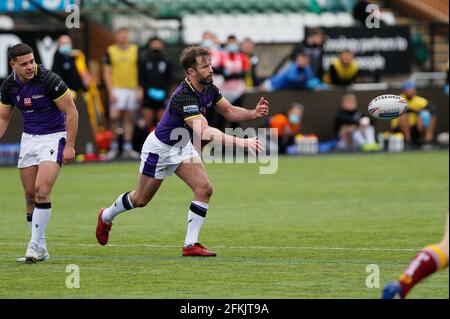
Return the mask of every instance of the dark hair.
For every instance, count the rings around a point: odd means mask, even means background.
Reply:
[[[237,38],[235,35],[229,35],[227,39],[228,41],[233,40],[235,40],[236,42]]]
[[[152,36],[154,37],[151,37],[148,39],[147,44],[149,44],[155,41],[159,41],[163,42],[163,41],[160,37],[156,36]]]
[[[308,58],[309,60],[309,55],[307,54],[306,53],[304,50],[300,50],[295,53],[295,58],[299,57],[297,56],[302,56]]]
[[[189,68],[195,68],[197,65],[197,57],[203,57],[201,56],[209,57],[210,55],[208,50],[199,46],[190,46],[192,47],[185,48],[182,52],[180,58],[180,63],[186,72]]]
[[[310,36],[323,35],[323,33],[322,29],[318,27],[313,27],[315,28],[310,28],[307,33],[308,38]]]
[[[17,58],[15,57],[26,55],[32,53],[33,53],[33,49],[28,45],[24,43],[19,43],[10,48],[8,55],[10,60],[14,60]]]

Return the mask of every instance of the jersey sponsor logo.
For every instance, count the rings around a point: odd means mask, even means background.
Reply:
[[[16,97],[17,102],[18,101],[19,102],[21,98],[18,94]]]
[[[24,106],[27,107],[31,107],[32,105],[32,99],[30,98],[24,98]]]
[[[44,97],[44,95],[32,95],[32,99],[39,99]]]
[[[197,105],[187,105],[189,106],[184,106],[183,108],[183,112],[186,113],[191,114],[198,113],[199,111],[199,109]]]

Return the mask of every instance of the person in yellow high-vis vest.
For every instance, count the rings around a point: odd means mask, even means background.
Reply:
[[[132,145],[133,132],[135,122],[134,117],[142,99],[142,90],[139,89],[138,80],[138,46],[129,42],[129,31],[123,28],[116,31],[116,43],[108,47],[105,55],[103,59],[103,75],[108,94],[110,106],[109,113],[110,124],[112,133],[112,141],[109,153],[107,155],[107,159],[111,160],[116,158],[119,154],[119,147],[117,131],[120,121],[123,120],[124,140],[122,155],[123,158],[140,159],[139,153],[133,150]]]
[[[407,103],[407,112],[399,118],[391,121],[391,126],[395,132],[401,132],[404,136],[406,142],[418,146],[423,145],[427,146],[432,144],[436,123],[436,111],[434,106],[426,99],[417,95],[415,83],[407,80],[402,87],[402,92],[400,95]]]
[[[359,73],[359,67],[357,63],[354,58],[354,55],[351,51],[345,50],[340,53],[339,58],[334,58],[331,62],[328,72],[325,73],[323,77],[323,81],[328,84],[338,85],[342,86],[346,86],[351,84],[355,82],[357,77]]]

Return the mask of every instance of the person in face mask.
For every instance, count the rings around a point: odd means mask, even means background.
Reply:
[[[143,89],[143,98],[142,111],[145,123],[145,134],[142,134],[144,140],[151,129],[152,131],[161,118],[164,111],[166,101],[173,81],[172,64],[163,54],[164,44],[162,40],[158,37],[153,37],[148,40],[146,49],[141,56],[139,62],[139,84]]]
[[[286,153],[287,148],[295,143],[295,136],[299,134],[301,128],[304,105],[297,103],[293,103],[288,111],[273,116],[269,118],[269,128],[275,129],[278,139],[278,151],[282,154]]]
[[[86,86],[83,82],[82,76],[77,68],[76,64],[76,60],[79,50],[74,50],[73,48],[72,39],[67,35],[61,35],[58,40],[58,48],[55,53],[53,62],[52,71],[60,76],[67,85],[72,92],[74,97],[76,96],[75,92],[82,91],[86,91]]]
[[[322,78],[324,72],[322,63],[323,57],[323,50],[324,38],[323,31],[319,28],[311,28],[307,30],[307,35],[304,41],[296,45],[292,51],[291,56],[291,60],[294,61],[298,53],[299,52],[303,52],[308,56],[310,63],[314,76],[320,79]]]
[[[233,104],[241,104],[243,96],[246,90],[246,84],[245,79],[247,74],[250,69],[249,59],[241,52],[236,36],[230,35],[228,38],[221,56],[221,60],[218,68],[214,70],[223,75],[224,79],[224,83],[216,83],[224,97]],[[222,130],[229,124],[218,114],[211,112],[212,122],[214,126]],[[231,123],[231,127],[236,127],[236,123]]]

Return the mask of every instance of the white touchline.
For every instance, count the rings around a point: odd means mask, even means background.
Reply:
[[[274,249],[281,249],[304,250],[338,250],[361,251],[416,251],[420,248],[392,248],[370,247],[325,247],[303,246],[235,246],[213,245],[209,245],[214,248],[235,249],[259,249],[263,250]],[[135,247],[162,248],[178,248],[181,246],[178,244],[108,244],[107,247],[116,247],[120,248]],[[73,243],[52,243],[51,246],[74,247],[74,246],[83,247],[101,247],[97,244]],[[22,246],[27,244],[25,243],[0,242],[0,245],[9,246]]]

